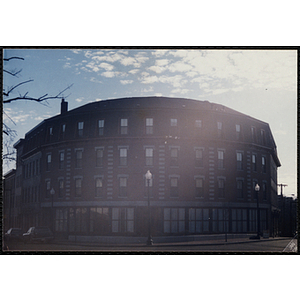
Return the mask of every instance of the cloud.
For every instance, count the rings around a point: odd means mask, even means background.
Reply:
[[[75,101],[79,103],[83,101],[83,98],[79,98],[75,99]]]
[[[99,67],[105,69],[106,71],[110,71],[114,69],[114,66],[110,64],[103,62],[101,63],[100,63]]]
[[[124,85],[130,84],[133,83],[133,80],[120,80],[121,84]]]

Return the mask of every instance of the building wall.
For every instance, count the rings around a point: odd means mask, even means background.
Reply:
[[[280,164],[276,154],[276,148],[268,124],[216,104],[193,100],[165,98],[131,98],[127,99],[102,101],[90,104],[44,121],[28,133],[22,143],[16,146],[18,153],[24,145],[22,156],[22,215],[28,227],[35,223],[51,226],[56,232],[67,235],[73,233],[103,235],[146,235],[148,226],[148,188],[144,175],[149,169],[154,176],[149,189],[151,213],[152,232],[157,235],[228,232],[256,232],[256,202],[254,187],[257,182],[262,188],[259,194],[262,228],[271,230],[271,205],[276,205],[274,186],[277,182],[277,168]],[[52,187],[56,193],[51,195]]]

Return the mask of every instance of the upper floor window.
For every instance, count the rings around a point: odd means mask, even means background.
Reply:
[[[127,166],[127,148],[120,148],[119,151],[120,158],[119,162],[120,166]]]
[[[153,148],[146,148],[145,150],[146,162],[146,166],[152,166],[153,164]]]
[[[176,127],[177,125],[177,119],[170,119],[170,123],[171,127]]]
[[[243,153],[241,152],[237,152],[237,170],[243,170]]]
[[[252,154],[252,167],[254,172],[258,171],[257,170],[257,159],[256,154]]]
[[[78,136],[83,136],[84,124],[84,122],[78,122],[77,125],[77,132]]]
[[[104,120],[102,119],[103,120],[98,120],[98,134],[99,136],[104,135]]]
[[[237,180],[237,197],[239,198],[243,198],[243,180]]]
[[[64,167],[64,152],[59,152],[59,169],[63,169]]]
[[[66,126],[66,124],[61,124],[60,131],[60,139],[61,139],[65,138]]]
[[[62,198],[64,193],[64,181],[63,179],[59,179],[59,189],[58,194],[59,198]]]
[[[261,141],[262,145],[266,145],[266,141],[265,132],[264,130],[261,130]]]
[[[153,118],[146,118],[146,134],[153,134]]]
[[[262,156],[262,172],[265,173],[266,173],[266,157],[264,156]]]
[[[203,167],[203,149],[195,149],[195,166],[198,167]]]
[[[241,139],[241,126],[238,124],[236,124],[236,139],[239,140]]]
[[[171,153],[170,153],[171,155],[170,166],[178,166],[178,148],[172,148],[170,149]]]
[[[50,141],[53,134],[53,127],[48,127],[47,134],[47,141]]]
[[[119,180],[119,196],[122,197],[126,197],[127,195],[127,177],[120,177]]]
[[[195,193],[196,197],[203,197],[203,178],[195,178]]]
[[[251,133],[252,141],[256,143],[256,128],[252,126],[251,129]]]
[[[50,196],[51,185],[51,181],[49,180],[47,180],[46,183],[46,198],[49,198]]]
[[[195,120],[195,127],[198,128],[202,128],[202,120]]]
[[[267,200],[267,183],[265,182],[262,183],[262,188],[263,200]]]
[[[82,168],[82,164],[83,152],[82,150],[76,150],[75,153],[76,157],[74,158],[76,159],[75,162],[75,168]]]
[[[120,121],[120,125],[121,129],[120,133],[125,135],[128,134],[128,119],[121,119]]]
[[[97,197],[101,197],[103,194],[103,182],[102,178],[96,178],[95,181],[95,196]]]
[[[75,195],[76,197],[80,197],[82,194],[82,179],[80,178],[76,178],[75,181]]]
[[[96,165],[97,167],[101,167],[103,164],[103,159],[104,149],[100,148],[98,149],[96,149]]]
[[[51,154],[47,154],[46,167],[46,171],[50,171],[51,165]]]
[[[218,181],[218,194],[219,198],[224,198],[225,196],[225,179],[219,178]]]
[[[222,122],[217,122],[218,136],[219,138],[223,137],[223,126]]]
[[[178,179],[177,177],[173,177],[171,178],[170,179],[170,196],[173,197],[178,197]]]
[[[218,169],[224,169],[224,150],[218,150]]]

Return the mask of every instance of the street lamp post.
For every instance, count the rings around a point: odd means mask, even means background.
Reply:
[[[148,170],[145,175],[146,181],[147,181],[148,197],[148,234],[147,245],[153,245],[153,241],[151,235],[151,218],[150,201],[150,180],[152,179],[152,175],[150,171]]]
[[[53,234],[54,232],[54,220],[53,205],[55,191],[53,187],[50,191],[52,201],[51,202],[51,211],[52,225],[52,229],[51,227]]]
[[[257,239],[260,239],[260,218],[259,203],[259,193],[260,187],[257,183],[255,186],[256,197],[257,199]]]

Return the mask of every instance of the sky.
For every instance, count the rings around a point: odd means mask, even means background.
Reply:
[[[26,80],[33,79],[33,81],[23,85],[13,91],[12,96],[28,92],[28,96],[39,97],[45,94],[53,97],[71,85],[63,94],[71,110],[90,102],[125,97],[158,96],[179,97],[218,103],[265,122],[269,123],[277,148],[279,158],[282,166],[278,170],[278,182],[289,185],[283,190],[285,195],[297,194],[296,160],[297,106],[297,51],[290,49],[253,49],[249,50],[215,49],[111,49],[4,49],[3,58],[15,56],[23,57],[25,60],[12,60],[3,63],[4,69],[11,70],[23,69],[16,78],[4,73],[3,88],[6,89]],[[4,121],[19,134],[14,141],[24,137],[25,133],[45,119],[60,113],[60,100],[52,100],[41,104],[30,101],[16,101],[4,106]],[[4,173],[14,166],[4,166]]]

